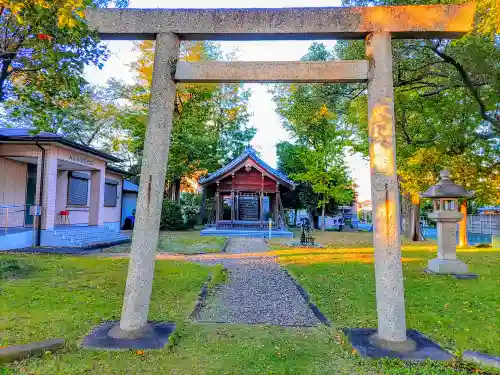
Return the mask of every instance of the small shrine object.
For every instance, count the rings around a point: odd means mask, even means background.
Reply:
[[[312,232],[310,227],[309,220],[305,218],[301,218],[301,231],[300,244],[303,246],[314,246],[315,242],[315,240],[313,236],[312,237]]]
[[[463,214],[459,212],[458,198],[466,198],[474,196],[474,192],[465,190],[463,187],[453,182],[450,178],[450,173],[447,169],[440,172],[440,180],[436,185],[432,186],[425,192],[420,195],[423,198],[429,198],[433,199],[433,212],[429,213],[428,217],[432,220],[436,222],[437,228],[438,254],[437,258],[429,260],[427,270],[433,273],[442,274],[463,275],[468,274],[468,268],[465,263],[457,259],[456,253],[457,237],[457,223],[463,218]]]

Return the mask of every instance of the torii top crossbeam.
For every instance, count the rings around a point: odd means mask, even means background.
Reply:
[[[87,17],[90,27],[98,31],[102,39],[147,40],[154,40],[156,35],[163,32],[176,34],[181,40],[223,40],[338,39],[362,39],[372,32],[388,32],[395,38],[453,38],[461,36],[470,31],[473,23],[475,4],[464,5],[425,5],[356,7],[253,9],[106,9],[88,10]]]

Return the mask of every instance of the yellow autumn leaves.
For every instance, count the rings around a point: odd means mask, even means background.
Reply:
[[[38,7],[48,9],[57,9],[57,26],[60,28],[74,28],[77,24],[78,18],[83,19],[85,18],[85,6],[81,0],[27,0],[23,1],[11,0],[0,0],[0,7],[7,9],[15,16],[19,24],[23,24],[25,21],[23,15],[26,10],[33,7]]]
[[[72,28],[76,26],[77,22],[76,16],[83,20],[85,17],[84,11],[85,7],[81,0],[75,0],[77,1],[69,0],[62,1],[63,5],[58,10],[58,27],[61,28],[65,27]],[[34,0],[37,1],[46,1],[44,0]]]
[[[319,115],[322,116],[327,116],[329,113],[327,106],[324,104],[323,104],[319,112]]]
[[[476,0],[476,10],[477,20],[476,29],[480,34],[492,36],[493,37],[500,34],[500,0]]]

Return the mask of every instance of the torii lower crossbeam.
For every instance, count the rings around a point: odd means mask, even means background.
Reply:
[[[265,62],[239,61],[225,62],[219,61],[193,62],[177,62],[175,77],[176,82],[199,82],[220,83],[243,82],[274,83],[327,83],[366,82],[368,78],[368,69],[369,65],[367,59],[358,61],[303,62]]]

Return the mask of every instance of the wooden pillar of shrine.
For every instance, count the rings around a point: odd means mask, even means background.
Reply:
[[[280,196],[279,187],[279,183],[277,183],[276,186],[276,191],[274,199],[273,207],[274,211],[274,219],[276,228],[280,227],[279,226],[279,200]]]
[[[281,200],[281,196],[279,190],[277,193],[278,215],[278,224],[277,222],[278,228],[280,224],[279,221],[280,218],[279,215],[281,213],[283,221],[283,228],[286,228],[287,226],[285,215],[282,204]]]
[[[261,183],[260,200],[259,199],[260,214],[261,228],[265,227],[264,226],[264,173],[262,173]]]
[[[232,225],[235,219],[235,198],[234,183],[235,175],[236,174],[232,173],[231,190],[231,223]]]
[[[216,214],[215,220],[216,224],[216,228],[218,225],[218,223],[220,219],[220,198],[219,187],[219,183],[217,180],[216,186],[217,184],[215,195]]]
[[[276,226],[277,229],[278,227],[279,216],[278,205],[278,199],[280,192],[279,187],[280,189],[280,184],[278,183],[276,183],[276,192],[274,195],[273,209],[274,213],[273,215],[274,217],[274,222]]]

